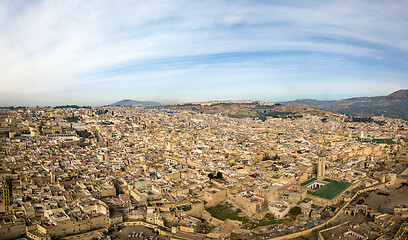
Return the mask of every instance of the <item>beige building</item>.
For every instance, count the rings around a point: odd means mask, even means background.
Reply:
[[[204,192],[203,200],[206,202],[205,207],[208,208],[216,205],[226,200],[227,198],[227,191],[226,189],[216,188],[208,188],[210,189],[206,189]]]
[[[61,208],[50,210],[46,210],[44,213],[45,218],[37,224],[38,229],[41,233],[46,234],[50,236],[63,236],[67,235],[76,234],[87,231],[104,227],[109,226],[110,222],[109,215],[107,207],[101,204],[89,203],[84,204],[74,208],[67,211]]]
[[[307,194],[307,188],[298,184],[289,184],[280,188],[278,192],[279,196],[279,199],[282,199],[283,201],[295,204],[299,203],[301,201],[306,198]]]
[[[24,220],[22,219],[17,219],[15,216],[11,215],[12,216],[5,217],[0,219],[0,239],[4,239],[5,240],[10,239],[14,239],[18,238],[22,236],[26,233],[26,225]]]

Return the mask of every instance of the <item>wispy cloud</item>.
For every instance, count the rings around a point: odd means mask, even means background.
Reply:
[[[376,94],[407,87],[408,63],[408,3],[403,1],[262,1],[190,1],[184,0],[120,1],[15,1],[0,1],[0,105],[19,104],[63,104],[67,103],[88,104],[103,104],[126,97],[141,99],[153,99],[165,101],[240,98],[253,98],[273,100],[297,94],[310,95],[321,95],[330,91],[333,96],[350,94],[348,83],[358,85],[371,81],[371,88],[364,88],[354,94]]]

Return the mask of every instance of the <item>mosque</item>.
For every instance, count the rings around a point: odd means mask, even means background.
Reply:
[[[325,177],[325,161],[324,157],[319,157],[317,165],[317,172],[316,177],[308,180],[302,183],[301,182],[301,186],[305,186],[307,189],[307,196],[312,199],[313,199],[315,203],[321,205],[325,206],[334,204],[343,200],[342,193],[348,194],[349,193],[348,189],[351,187],[351,183],[347,182],[333,180]]]

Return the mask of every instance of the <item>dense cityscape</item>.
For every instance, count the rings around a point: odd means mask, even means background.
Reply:
[[[408,1],[396,0],[289,0],[238,0],[149,0],[0,0],[0,240],[317,240],[408,240]]]
[[[174,105],[161,107],[132,106],[126,107],[26,107],[0,110],[0,180],[0,239],[32,239],[39,240],[62,239],[318,239],[406,239],[408,234],[408,121],[380,116],[367,118],[354,117],[322,111],[304,112],[295,116],[231,117],[225,112],[205,113]],[[243,104],[274,106],[274,104],[258,101],[250,101]],[[216,106],[220,102],[193,103],[197,106]]]

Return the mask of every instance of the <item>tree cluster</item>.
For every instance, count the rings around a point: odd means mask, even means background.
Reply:
[[[221,172],[217,172],[217,174],[215,175],[212,173],[208,174],[208,177],[211,179],[215,179],[213,178],[218,179],[222,179],[223,177],[223,176]]]

